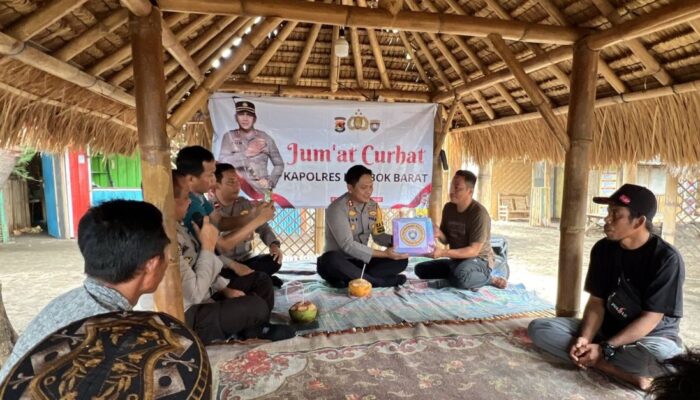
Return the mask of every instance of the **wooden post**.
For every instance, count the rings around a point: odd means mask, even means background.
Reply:
[[[493,160],[489,160],[488,162],[484,164],[479,166],[479,172],[477,182],[478,197],[478,201],[488,210],[492,210],[492,180]]]
[[[672,244],[674,243],[676,230],[676,217],[678,206],[678,179],[668,171],[666,177],[665,194],[663,208],[663,219],[662,236],[664,240]]]
[[[428,214],[434,223],[439,225],[441,216],[442,204],[443,178],[443,173],[439,157],[440,151],[442,148],[448,131],[457,108],[456,105],[459,102],[454,102],[449,112],[444,125],[442,120],[443,106],[439,105],[435,116],[434,125],[434,135],[432,173],[432,187],[429,201]]]
[[[11,324],[6,312],[2,296],[2,286],[0,282],[0,364],[2,366],[11,353],[14,346],[18,338],[18,336]]]
[[[314,233],[314,248],[315,254],[319,255],[323,253],[325,245],[325,232],[324,234],[325,226],[325,209],[321,208],[317,208],[315,214],[315,220],[314,224],[315,228]]]
[[[565,168],[563,210],[560,228],[559,265],[556,312],[557,316],[573,317],[579,312],[582,274],[583,244],[585,231],[590,145],[592,141],[594,126],[594,110],[599,52],[590,50],[583,41],[576,43],[574,50],[574,59],[571,79],[572,83],[567,130],[571,146],[566,155]]]
[[[157,309],[184,321],[183,301],[179,267],[173,189],[171,175],[170,146],[166,130],[166,100],[164,74],[161,20],[160,10],[154,7],[147,16],[139,17],[131,14],[129,23],[132,47],[139,146],[141,157],[144,200],[153,204],[162,211],[166,231],[171,242],[167,249],[168,265],[165,275],[154,296],[155,305]]]

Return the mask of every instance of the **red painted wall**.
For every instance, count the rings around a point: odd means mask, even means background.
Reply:
[[[77,237],[78,224],[80,220],[90,207],[90,186],[89,163],[89,158],[86,152],[82,150],[69,152],[69,164],[71,188],[71,200],[73,223],[73,229],[72,236]]]

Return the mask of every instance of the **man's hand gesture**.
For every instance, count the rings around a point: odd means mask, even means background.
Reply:
[[[214,251],[219,237],[219,231],[214,225],[210,223],[209,216],[204,216],[202,225],[201,229],[196,223],[192,222],[192,225],[195,232],[198,240],[203,250]]]
[[[276,243],[272,243],[269,248],[270,250],[270,254],[272,255],[273,259],[276,263],[280,264],[282,263],[283,255],[279,245]]]

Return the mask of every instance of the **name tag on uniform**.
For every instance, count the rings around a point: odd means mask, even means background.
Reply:
[[[416,255],[431,253],[435,246],[434,234],[432,221],[428,218],[400,218],[393,220],[393,242],[394,248],[397,253],[402,253]]]

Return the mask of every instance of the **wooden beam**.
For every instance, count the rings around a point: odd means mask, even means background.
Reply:
[[[671,4],[667,5],[649,13],[630,20],[626,21],[607,30],[590,35],[586,38],[586,42],[589,47],[594,50],[599,50],[609,46],[650,34],[670,27],[696,19],[700,16],[700,3],[696,0],[678,0]]]
[[[375,100],[380,96],[388,99],[401,100],[409,100],[423,102],[431,102],[431,96],[429,92],[409,91],[405,91],[389,89],[339,89],[335,92],[329,91],[329,87],[317,87],[255,83],[232,81],[228,81],[221,86],[219,90],[226,92],[244,92],[262,94],[268,94],[293,97],[297,96],[310,97],[321,97],[325,98],[334,96],[343,97],[350,97]]]
[[[549,99],[542,92],[537,83],[528,76],[517,59],[504,40],[499,35],[491,34],[488,38],[494,51],[500,56],[512,72],[530,98],[534,106],[538,109],[549,128],[565,151],[569,150],[569,140],[564,131],[564,127],[559,121],[553,112]]]
[[[642,91],[619,94],[604,98],[595,100],[595,107],[600,108],[640,101],[686,93],[700,91],[700,80]],[[471,126],[454,129],[454,133],[463,133],[506,125],[521,122],[540,119],[542,115],[538,112],[534,112],[519,115],[500,118],[493,121],[487,121]],[[556,115],[566,115],[569,111],[569,105],[557,107],[553,110]]]
[[[135,99],[121,89],[100,80],[63,61],[59,60],[4,33],[0,32],[0,53],[37,69],[113,100],[131,107],[135,107]]]
[[[163,46],[190,76],[194,79],[197,84],[201,84],[204,79],[204,75],[200,72],[199,68],[188,52],[178,40],[170,29],[164,25],[162,34]]]
[[[131,57],[131,47],[129,43],[127,43],[112,53],[104,57],[91,66],[86,70],[89,74],[97,76],[114,67],[128,61]],[[174,25],[187,16],[182,14],[181,14],[177,14],[166,19],[164,25]]]
[[[364,87],[364,82],[363,65],[361,48],[359,42],[359,37],[358,33],[357,28],[349,28],[350,32],[350,38],[351,50],[353,55],[353,59],[355,70],[356,79],[359,87]]]
[[[21,42],[25,42],[46,28],[62,18],[67,14],[82,6],[88,0],[55,0],[47,2],[44,6],[24,16],[3,31],[4,33],[16,39]]]
[[[464,84],[469,83],[469,79],[460,63],[454,56],[449,48],[444,43],[440,37],[436,34],[428,33],[428,35],[446,60],[450,64]],[[495,113],[483,95],[478,91],[474,91],[472,94],[480,105],[488,117],[493,120],[495,117]],[[411,10],[416,11],[418,10],[418,6],[414,0],[406,0],[406,3]]]
[[[433,101],[442,103],[450,101],[455,97],[460,98],[473,91],[487,88],[496,83],[501,83],[515,78],[512,72],[507,69],[503,69],[482,78],[476,79],[465,85],[458,86],[453,90],[446,91],[435,96]],[[568,46],[564,46],[525,61],[521,64],[526,72],[529,73],[542,69],[554,64],[571,59],[573,55],[573,48]]]
[[[197,65],[186,50],[166,24],[161,24],[163,32],[162,33],[163,46],[192,78],[199,84],[204,80],[204,76],[199,70]],[[148,0],[122,0],[122,4],[126,7],[135,15],[139,17],[144,17],[150,14],[154,9]]]
[[[626,84],[622,81],[608,64],[601,58],[599,58],[598,70],[600,74],[611,86],[617,93],[624,93],[628,91]],[[540,4],[561,26],[569,26],[568,18],[560,11],[556,5],[552,3],[552,0],[537,0]]]
[[[417,33],[412,33],[411,36],[418,46],[423,55],[426,59],[444,87],[446,91],[451,89],[452,85],[449,79],[444,72],[442,67],[437,62],[431,52],[429,48],[421,36]],[[415,59],[418,61],[418,58]]]
[[[439,224],[442,206],[443,174],[439,156],[449,129],[449,125],[442,121],[442,114],[445,106],[439,105],[435,116],[434,123],[433,163],[432,168],[432,188],[429,199],[428,211],[431,218],[435,223]],[[448,114],[447,120],[454,118],[457,107],[453,104]]]
[[[287,22],[274,40],[270,43],[268,47],[258,60],[256,64],[252,67],[248,75],[248,79],[252,81],[261,73],[266,64],[267,64],[287,38],[297,26],[297,22]]]
[[[305,66],[313,49],[315,43],[322,26],[323,25],[318,24],[314,24],[307,34],[306,42],[303,50],[296,64],[295,69],[292,76],[289,81],[289,85],[296,85],[298,82],[303,72]]]
[[[514,19],[500,4],[497,0],[485,0],[486,4],[490,8],[501,18],[505,20],[510,20]],[[552,65],[546,69],[568,88],[570,88],[570,80],[567,74],[556,65]],[[526,47],[532,51],[536,55],[540,55],[544,53],[540,45],[531,43],[525,43]],[[458,5],[457,0],[446,0],[454,10],[453,4]]]
[[[465,119],[466,122],[470,125],[474,125],[474,121],[473,118],[464,104],[461,100],[462,99],[457,99],[453,102],[458,105],[458,108],[460,112]]]
[[[649,72],[664,86],[666,86],[673,83],[673,79],[670,75],[645,47],[639,39],[632,39],[624,43],[640,61]],[[614,25],[621,25],[624,21],[616,9],[612,6],[608,0],[591,0],[605,18],[609,20]]]
[[[53,56],[63,61],[67,61],[73,58],[110,33],[128,21],[128,11],[123,9],[112,13],[105,18],[94,25],[78,36],[74,38],[62,47],[54,52]]]
[[[400,11],[403,6],[403,1],[405,0],[384,0],[379,2],[379,7],[383,9],[388,11],[391,15],[396,15]]]
[[[337,92],[338,88],[339,71],[340,59],[336,53],[335,47],[333,44],[331,47],[329,72],[330,92]],[[339,26],[333,26],[331,39],[334,44],[339,38]]]
[[[391,89],[391,85],[386,69],[380,45],[375,33],[374,29],[368,28],[367,26],[366,31],[374,57],[376,63],[378,68],[383,87],[386,89]],[[367,6],[366,0],[357,0],[358,8],[366,8]]]
[[[477,68],[481,72],[486,76],[489,75],[489,71],[483,64],[479,58],[469,47],[461,37],[454,35],[444,35],[453,40],[458,46],[468,57]],[[513,98],[507,90],[500,83],[493,86],[517,114],[523,113],[520,106]],[[425,0],[421,3],[426,6],[429,11],[437,13],[439,11],[432,2]],[[457,61],[458,69],[458,73],[462,78],[463,82],[467,83],[469,80],[461,65]],[[467,15],[460,5],[459,9],[452,9],[460,15]],[[492,120],[496,116],[490,106],[488,107],[493,115],[492,117],[487,110],[487,114]],[[406,0],[410,7],[411,7],[415,10],[412,5],[413,0]],[[449,55],[454,58],[452,54]],[[450,63],[454,68],[456,67]],[[477,100],[481,103],[477,97]]]
[[[485,37],[490,33],[498,33],[510,40],[559,44],[571,44],[588,31],[583,29],[537,24],[519,21],[506,21],[475,17],[410,11],[399,11],[395,16],[381,8],[375,9],[297,0],[159,0],[162,10],[189,13],[274,17],[284,16],[285,20],[372,29],[396,29],[408,31],[434,33],[446,33],[467,36]]]
[[[166,132],[166,122],[161,17],[160,12],[152,12],[143,17],[130,16],[130,34],[134,57],[137,120],[144,200],[153,204],[161,210],[167,235],[170,240],[167,251],[168,265],[162,281],[154,294],[156,310],[165,312],[184,322],[184,305],[179,267],[179,256],[177,236],[174,198],[171,174],[170,142]]]
[[[666,177],[664,202],[658,206],[662,206],[662,213],[663,223],[662,236],[665,241],[674,245],[676,232],[677,212],[679,208],[678,195],[678,178],[668,171],[667,170]]]
[[[408,55],[418,71],[419,75],[424,82],[428,87],[431,92],[435,90],[435,86],[428,76],[424,68],[421,64],[416,54],[407,37],[405,32],[399,32],[400,38],[406,50]]]
[[[222,63],[221,67],[208,76],[202,84],[175,112],[168,121],[174,126],[180,126],[186,122],[200,108],[205,104],[208,98],[209,94],[215,92],[224,83],[231,73],[237,69],[245,60],[248,56],[265,38],[270,32],[278,26],[281,21],[281,18],[270,18],[265,20],[254,28],[251,33],[244,37],[241,43],[234,54],[228,59]]]
[[[599,52],[590,50],[586,42],[582,41],[575,45],[572,75],[572,84],[570,110],[567,127],[567,132],[571,142],[571,149],[566,153],[562,215],[560,225],[559,265],[556,311],[558,317],[575,317],[580,309],[580,300],[582,277],[582,263],[584,255],[584,242],[586,215],[589,167],[589,156],[595,124],[594,107],[597,85],[597,70]]]

